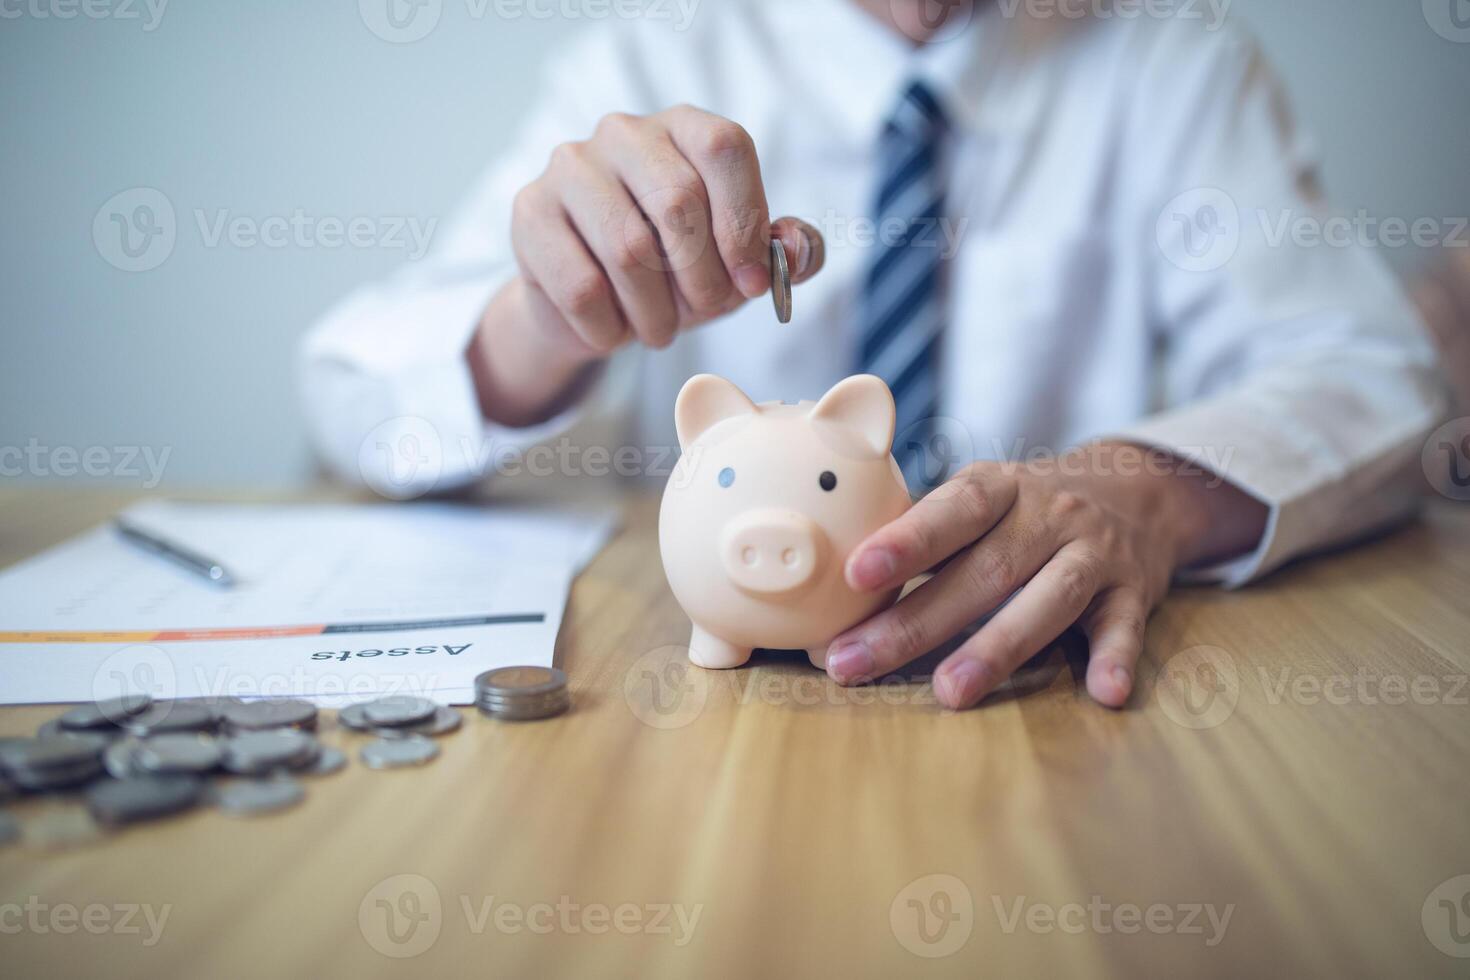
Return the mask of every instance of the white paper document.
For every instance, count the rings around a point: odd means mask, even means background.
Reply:
[[[449,504],[274,506],[148,503],[125,513],[131,524],[222,563],[239,581],[226,590],[128,542],[105,525],[0,573],[0,703],[84,701],[141,691],[159,698],[224,697],[302,697],[330,707],[391,693],[415,693],[449,704],[473,703],[473,677],[487,669],[516,664],[550,666],[571,580],[604,543],[616,523],[611,511],[589,513]]]

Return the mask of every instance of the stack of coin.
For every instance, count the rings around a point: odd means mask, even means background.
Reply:
[[[280,770],[304,768],[315,761],[322,747],[310,734],[293,729],[277,729],[245,732],[227,739],[224,745],[221,762],[226,770],[235,774],[259,776],[272,774]]]
[[[345,728],[379,737],[359,750],[361,760],[368,768],[385,769],[423,765],[437,757],[440,751],[429,736],[445,735],[458,730],[463,720],[458,711],[421,697],[409,695],[391,695],[344,708],[338,714],[338,720]]]
[[[393,695],[347,707],[338,712],[338,721],[347,728],[388,738],[413,734],[433,736],[448,734],[459,729],[463,719],[458,711],[421,697],[402,695]]]
[[[497,668],[475,677],[476,704],[483,714],[506,720],[530,720],[548,718],[565,712],[571,706],[566,676],[560,669],[528,666]]]

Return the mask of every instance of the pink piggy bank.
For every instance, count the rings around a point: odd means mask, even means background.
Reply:
[[[847,556],[867,535],[906,512],[911,503],[899,467],[891,455],[896,407],[884,381],[872,375],[849,376],[815,402],[755,404],[731,382],[707,374],[694,376],[682,388],[675,406],[676,428],[683,453],[668,482],[661,504],[659,531],[662,560],[673,593],[694,624],[689,644],[691,661],[705,668],[734,668],[746,663],[754,648],[804,649],[815,666],[824,667],[828,643],[839,633],[893,602],[898,592],[865,595],[849,588],[843,575]]]

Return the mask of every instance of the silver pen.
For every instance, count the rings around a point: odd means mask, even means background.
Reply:
[[[141,549],[166,559],[192,572],[223,588],[232,588],[237,581],[233,574],[217,561],[147,531],[119,517],[114,519],[114,527],[125,540]]]

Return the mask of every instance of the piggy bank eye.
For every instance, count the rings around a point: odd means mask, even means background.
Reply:
[[[837,477],[832,471],[825,471],[820,474],[819,481],[820,487],[825,491],[830,491],[834,489],[837,483]]]
[[[718,473],[718,481],[720,486],[726,488],[730,487],[734,481],[735,477],[735,471],[729,467],[725,467]]]

